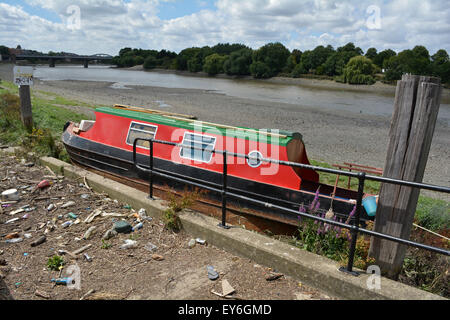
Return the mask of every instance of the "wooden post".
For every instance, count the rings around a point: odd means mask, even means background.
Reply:
[[[30,91],[30,86],[28,85],[20,85],[19,89],[20,103],[21,120],[28,131],[31,132],[33,127],[32,112],[31,100]]]
[[[394,104],[394,110],[389,134],[390,138],[384,172],[384,177],[399,179],[417,182],[422,182],[425,168],[428,157],[440,104],[441,90],[440,79],[431,77],[404,75],[401,81],[398,80]],[[415,213],[420,189],[383,183],[381,184],[375,222],[374,230],[380,232],[405,239],[409,239]],[[378,238],[373,237],[371,243],[370,256],[374,257],[383,274],[390,278],[397,279],[402,267],[406,251],[406,246]]]

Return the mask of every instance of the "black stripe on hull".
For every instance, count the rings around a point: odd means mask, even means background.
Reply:
[[[134,168],[132,152],[91,141],[69,133],[66,130],[63,134],[63,141],[68,153],[72,160],[85,166],[133,179],[137,178],[148,181],[148,175]],[[228,176],[227,185],[229,190],[237,194],[248,196],[258,200],[271,203],[288,208],[298,210],[301,203],[306,207],[313,201],[314,195],[298,191],[235,177]],[[182,175],[185,179],[193,181],[196,179],[222,185],[222,174],[212,171],[173,162],[154,157],[154,168],[176,174]],[[241,200],[229,199],[227,200],[237,205],[274,214],[282,218],[297,221],[297,216],[273,209],[255,205],[251,203],[245,203]],[[353,208],[353,204],[335,199],[333,203],[333,210],[338,218],[346,219]],[[186,186],[180,183],[154,176],[154,183],[163,184],[182,190]],[[137,154],[137,161],[139,165],[149,168],[149,156]],[[320,208],[325,211],[330,208],[331,199],[320,197]],[[220,200],[220,194],[209,192],[208,197],[215,200]],[[361,221],[370,219],[362,209],[361,212]]]

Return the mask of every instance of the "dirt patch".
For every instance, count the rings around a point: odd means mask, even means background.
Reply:
[[[2,202],[0,217],[0,299],[25,299],[78,300],[90,291],[95,290],[83,299],[115,300],[120,299],[188,299],[201,300],[224,299],[210,292],[222,293],[222,280],[227,280],[236,291],[233,296],[244,299],[333,299],[322,292],[307,286],[288,276],[284,276],[272,281],[266,281],[267,277],[277,271],[257,264],[253,261],[232,254],[208,244],[196,244],[192,249],[187,245],[192,237],[183,232],[175,233],[167,229],[161,221],[144,219],[142,228],[127,234],[120,233],[110,239],[102,241],[103,234],[122,218],[134,227],[138,222],[136,213],[140,208],[132,208],[105,195],[92,192],[82,180],[70,180],[63,177],[53,177],[49,169],[15,157],[0,154],[0,192],[15,187],[20,193],[20,201],[11,204]],[[79,281],[71,285],[56,285],[50,280],[68,276],[74,265],[79,267]],[[62,271],[52,271],[47,266],[48,259],[56,255],[63,257],[65,263]],[[68,254],[61,254],[62,249],[72,253],[87,245],[91,245],[87,250],[77,255],[76,260]],[[208,278],[207,265],[212,265],[220,277],[213,281]],[[131,249],[120,249],[126,240],[135,240],[138,247]],[[97,209],[107,214],[97,216],[89,223],[84,223],[85,219]],[[92,226],[96,226],[96,231],[88,240],[83,239],[86,230]],[[36,189],[37,184],[44,179],[52,181],[51,185],[43,189]],[[10,243],[6,240],[16,232],[15,236],[22,238],[22,242]],[[44,234],[47,241],[37,246],[30,245]],[[150,242],[157,248],[151,252],[145,248]],[[68,220],[74,223],[63,229],[62,224]],[[124,217],[106,216],[109,213],[120,214]],[[76,202],[72,206],[62,208],[70,201]],[[47,210],[51,204],[57,207],[52,210]],[[84,257],[84,253],[89,255],[91,262]],[[25,211],[12,214],[21,208]],[[74,215],[81,221],[77,224]],[[50,225],[56,225],[51,232]],[[13,222],[5,223],[16,218]]]

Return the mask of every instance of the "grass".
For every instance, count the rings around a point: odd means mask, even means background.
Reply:
[[[56,94],[45,92],[31,92],[31,96],[33,120],[33,128],[32,132],[27,132],[20,119],[20,102],[17,88],[12,82],[2,81],[0,84],[0,143],[10,145],[21,146],[26,150],[25,154],[29,152],[35,153],[37,157],[45,155],[54,157],[66,161],[70,160],[60,140],[64,124],[68,121],[80,122],[81,120],[90,118],[89,116],[60,106],[75,106],[94,107],[85,103],[69,100]]]

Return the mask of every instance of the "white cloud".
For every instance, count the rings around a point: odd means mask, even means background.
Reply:
[[[192,14],[169,20],[163,20],[157,17],[162,4],[169,0],[132,0],[126,2],[122,0],[26,0],[29,4],[47,9],[59,15],[62,23],[52,22],[26,12],[19,6],[9,5],[0,3],[0,27],[1,39],[6,45],[13,46],[19,43],[24,47],[45,51],[52,50],[62,50],[83,53],[96,53],[100,52],[116,54],[120,48],[127,46],[178,51],[189,46],[213,45],[219,42],[240,42],[255,48],[269,42],[280,41],[291,49],[297,48],[301,50],[312,49],[316,46],[330,44],[336,47],[351,41],[365,50],[370,47],[375,47],[381,50],[389,48],[399,51],[419,44],[424,45],[433,53],[442,47],[449,51],[450,43],[450,7],[445,1],[433,0],[395,0],[387,2],[379,0],[342,1],[320,0],[216,0],[214,9],[204,9]],[[81,30],[71,30],[66,23],[68,17],[67,8],[71,5],[79,6],[81,14]],[[381,30],[367,28],[368,14],[365,10],[372,5],[380,7]],[[197,0],[201,6],[207,5],[203,1]]]

